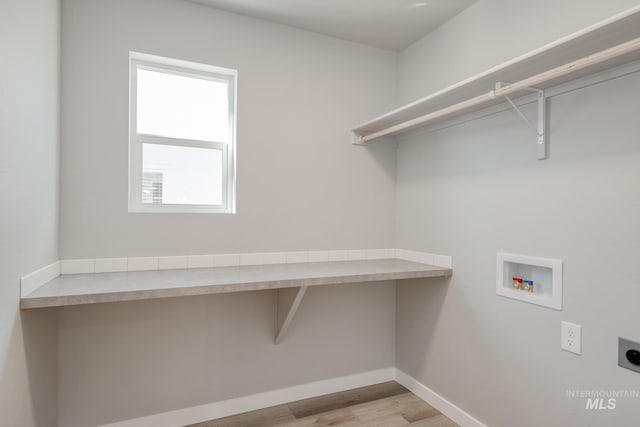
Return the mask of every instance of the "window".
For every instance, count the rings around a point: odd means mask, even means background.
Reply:
[[[208,212],[231,213],[235,212],[235,119],[236,71],[222,68],[131,52],[130,58],[129,212]]]

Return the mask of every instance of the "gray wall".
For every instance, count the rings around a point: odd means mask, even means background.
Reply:
[[[399,145],[397,160],[394,145],[349,146],[348,128],[389,108],[393,101],[410,101],[633,5],[633,1],[578,2],[482,0],[397,57],[391,53],[217,11],[185,2],[164,0],[63,1],[63,132],[61,216],[61,258],[68,258],[396,246],[453,255],[455,274],[450,283],[407,282],[394,289],[393,283],[311,289],[284,344],[273,347],[274,293],[264,292],[60,309],[59,346],[59,409],[61,426],[90,426],[393,365],[407,372],[490,425],[623,425],[638,416],[632,402],[621,400],[615,413],[585,412],[583,400],[564,398],[565,390],[580,388],[638,388],[636,375],[615,367],[615,340],[618,334],[636,338],[638,288],[633,260],[638,248],[638,181],[638,99],[628,88],[640,85],[637,75],[552,99],[552,159],[537,163],[530,133],[508,112],[439,132],[415,136]],[[127,213],[127,54],[129,49],[239,69],[238,215],[135,215]],[[501,250],[565,259],[565,308],[562,313],[494,296],[495,252]],[[578,357],[559,350],[560,319],[583,324],[584,356]],[[514,210],[513,204],[527,205],[528,210]]]
[[[638,4],[638,0],[587,1],[579,0],[479,0],[470,7],[401,53],[399,60],[398,90],[400,103],[407,103],[467,78],[614,15]]]
[[[638,389],[639,375],[617,367],[617,336],[627,336],[640,341],[638,302],[640,298],[637,259],[640,248],[639,136],[640,74],[636,74],[556,97],[550,101],[551,159],[536,161],[534,137],[511,110],[445,130],[414,134],[398,144],[396,237],[398,247],[453,255],[455,274],[446,288],[409,282],[397,285],[396,366],[490,426],[635,426],[640,415],[637,399],[619,399],[616,411],[585,411],[586,399],[564,397],[566,390],[585,389],[605,390]],[[481,1],[440,30],[466,46],[470,38],[481,45],[493,39],[496,51],[513,43],[512,55],[522,46],[534,47],[538,41],[572,31],[579,18],[561,13],[566,3],[535,4],[534,15],[525,13],[534,2],[521,2],[474,26],[464,27],[468,19],[498,7],[497,2]],[[495,296],[495,262],[497,250],[565,260],[564,308],[561,312]],[[452,72],[475,74],[480,58],[463,58],[465,52],[445,53],[437,34],[404,53],[402,63],[414,67],[430,62],[426,54],[437,50]],[[577,356],[560,350],[560,320],[583,324],[583,356]],[[426,80],[443,81],[442,66],[436,72],[423,68],[423,76],[401,80],[400,93],[418,95]],[[591,4],[579,7],[584,26],[599,13],[606,16],[624,3]],[[499,33],[523,25],[509,40],[500,41]],[[538,15],[545,24],[535,32],[526,31]],[[400,70],[406,76],[420,69]],[[518,38],[532,38],[520,44]]]
[[[55,312],[47,311],[19,314],[20,276],[57,260],[58,182],[58,131],[59,79],[58,47],[59,39],[59,3],[51,0],[30,0],[26,1],[2,1],[0,18],[0,51],[3,55],[0,70],[0,317],[0,425],[23,427],[53,425],[57,417],[56,384],[57,333]]]
[[[393,214],[395,159],[393,146],[379,145],[370,149],[354,149],[350,144],[349,128],[392,106],[395,95],[396,54],[219,11],[196,4],[174,0],[63,1],[62,67],[63,71],[61,185],[61,258],[173,255],[319,249],[379,248],[391,246],[393,238]],[[236,215],[127,214],[128,104],[128,54],[130,50],[238,69],[237,211]]]
[[[270,291],[250,292],[179,299],[75,307],[62,310],[60,316],[60,427],[86,427],[194,406],[325,379],[394,366],[395,330],[395,288],[393,282],[310,288],[283,343],[274,346],[275,293]]]
[[[395,147],[382,144],[367,148],[350,146],[349,127],[393,106],[396,54],[218,11],[180,0],[123,0],[111,1],[63,0],[62,55],[61,258],[77,258],[292,250],[393,247]],[[60,309],[59,335],[60,426],[92,426],[395,365],[395,290],[393,283],[315,288],[306,295],[292,329],[281,346],[273,346],[275,293],[265,292]],[[238,69],[238,213],[234,215],[127,214],[128,50],[218,65]]]

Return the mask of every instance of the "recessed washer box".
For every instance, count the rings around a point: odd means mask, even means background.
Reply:
[[[496,291],[497,295],[522,301],[562,311],[563,260],[497,252]],[[517,289],[514,285],[514,277],[533,281],[533,292],[521,289]]]

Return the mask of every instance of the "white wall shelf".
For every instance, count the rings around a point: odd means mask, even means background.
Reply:
[[[505,96],[517,98],[530,93],[527,88],[545,89],[602,72],[640,59],[640,5],[507,62],[364,123],[352,130],[352,143],[360,145],[374,139],[389,138],[407,131],[446,120],[506,102]],[[500,82],[512,83],[506,85]]]
[[[170,270],[62,275],[51,280],[21,298],[21,310],[76,305],[176,297],[272,289],[278,289],[276,344],[281,342],[298,308],[308,286],[344,284],[419,278],[450,277],[453,269],[397,259],[294,263],[270,265],[243,266]]]
[[[562,260],[504,253],[497,253],[496,280],[496,294],[505,297],[562,311],[563,264]],[[532,291],[527,290],[524,281],[532,281]],[[514,287],[514,278],[521,279],[520,285]]]

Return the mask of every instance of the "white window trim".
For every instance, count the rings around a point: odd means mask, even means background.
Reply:
[[[237,71],[229,69],[133,52],[130,52],[129,124],[129,194],[128,211],[134,213],[142,212],[163,213],[235,213],[235,183],[236,121]],[[229,142],[214,142],[182,139],[143,134],[137,134],[137,68],[141,68],[181,75],[227,82],[229,90]],[[222,177],[223,181],[222,198],[223,203],[219,205],[167,204],[142,204],[142,147],[144,143],[160,144],[187,147],[217,149],[222,151],[223,164]]]

